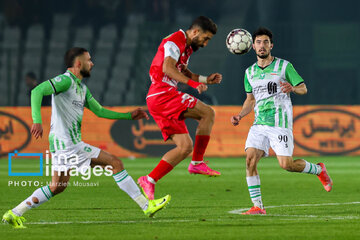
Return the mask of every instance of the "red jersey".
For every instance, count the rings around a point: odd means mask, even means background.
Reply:
[[[177,60],[176,66],[181,72],[181,65],[187,65],[191,54],[193,53],[191,46],[186,46],[186,35],[184,31],[180,29],[180,30],[174,33],[163,39],[154,58],[150,67],[149,73],[152,83],[148,92],[147,98],[156,95],[164,93],[168,90],[173,89],[177,89],[178,80],[172,79],[163,72],[163,64],[165,57],[169,56]]]

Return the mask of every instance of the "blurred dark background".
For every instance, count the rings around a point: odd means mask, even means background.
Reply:
[[[193,54],[189,68],[194,72],[207,75],[213,72],[223,73],[223,83],[219,86],[211,86],[202,100],[215,105],[241,105],[245,98],[243,79],[245,69],[257,60],[253,51],[243,56],[232,55],[225,47],[225,37],[233,28],[245,28],[251,33],[259,26],[269,27],[274,33],[274,44],[273,55],[290,61],[306,82],[309,91],[307,96],[293,96],[294,104],[341,104],[352,105],[360,103],[360,61],[358,61],[360,36],[360,2],[355,0],[333,1],[319,0],[315,1],[271,0],[209,0],[205,1],[189,0],[178,1],[164,0],[71,0],[0,0],[0,106],[27,106],[30,102],[29,91],[37,84],[64,72],[63,55],[69,47],[80,46],[88,49],[93,58],[95,65],[90,79],[85,80],[93,95],[104,105],[112,106],[123,105],[144,105],[146,92],[150,83],[148,72],[151,61],[162,38],[179,29],[187,29],[193,19],[200,15],[205,15],[213,19],[218,25],[218,32],[207,47]],[[29,80],[28,75],[36,79]]]

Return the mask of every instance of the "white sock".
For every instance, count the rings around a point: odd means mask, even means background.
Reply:
[[[149,176],[147,176],[147,180],[153,184],[156,184],[156,181],[152,178]]]
[[[146,210],[148,206],[148,200],[142,194],[140,190],[134,181],[131,176],[129,176],[126,170],[125,170],[113,175],[113,176],[117,184],[120,188],[122,190],[128,194],[143,210]]]
[[[35,190],[32,195],[19,204],[19,205],[12,209],[13,213],[18,216],[22,216],[26,211],[32,209],[30,208],[35,208],[39,206],[43,203],[48,201],[53,195],[51,191],[50,190],[49,186],[45,186]],[[38,202],[38,203],[33,202],[33,198],[37,198]]]
[[[303,171],[301,172],[306,173],[317,175],[319,175],[322,171],[322,170],[321,166],[320,166],[316,164],[310,163],[305,160],[304,159],[305,163],[305,167]]]
[[[247,182],[249,191],[250,197],[254,205],[262,209],[264,208],[262,201],[260,187],[260,180],[259,175],[254,176],[246,177]]]
[[[204,161],[193,161],[192,159],[191,163],[192,165],[196,165],[202,163]]]

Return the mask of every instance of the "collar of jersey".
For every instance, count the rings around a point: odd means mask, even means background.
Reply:
[[[75,80],[76,83],[80,83],[82,81],[76,77],[70,70],[67,70],[68,73],[70,73],[70,77],[71,76],[73,80]]]
[[[256,61],[256,66],[261,69],[264,70],[275,62],[276,58],[277,57],[274,57],[271,63],[263,68],[258,65]]]

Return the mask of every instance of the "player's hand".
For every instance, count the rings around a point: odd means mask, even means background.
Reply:
[[[288,82],[286,82],[280,81],[281,92],[282,91],[284,93],[289,93],[294,91],[294,87]]]
[[[43,132],[42,124],[38,123],[34,123],[31,128],[31,133],[37,140],[39,137],[42,138]]]
[[[200,95],[201,93],[206,91],[208,89],[207,85],[203,84],[201,84],[197,87],[196,88],[198,91]]]
[[[149,120],[149,116],[148,115],[143,109],[139,108],[137,108],[137,109],[131,112],[131,116],[133,120],[137,120],[145,118],[148,120]]]
[[[218,73],[214,73],[210,75],[207,78],[207,84],[220,84],[222,80],[222,75]]]
[[[236,115],[231,117],[231,123],[234,125],[232,126],[237,126],[239,123],[241,119],[240,115]]]

